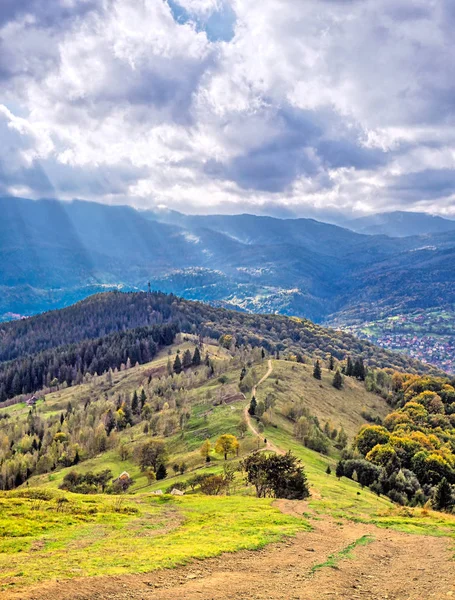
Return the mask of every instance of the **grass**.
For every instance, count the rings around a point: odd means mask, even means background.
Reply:
[[[185,481],[199,471],[218,473],[223,469],[223,459],[212,452],[212,462],[206,466],[199,452],[202,442],[208,437],[213,443],[221,433],[237,433],[237,426],[242,417],[246,399],[227,405],[214,406],[213,401],[224,385],[236,388],[239,378],[239,368],[234,366],[224,374],[225,383],[214,377],[186,392],[186,402],[192,414],[185,431],[166,438],[169,451],[168,478],[150,485],[133,458],[121,461],[117,450],[112,449],[77,465],[77,472],[111,469],[115,477],[125,469],[135,479],[130,494],[120,497],[100,495],[83,496],[61,492],[58,487],[71,467],[32,478],[27,486],[13,492],[0,493],[0,586],[28,584],[48,579],[141,572],[183,564],[194,558],[202,558],[246,548],[253,549],[309,529],[308,521],[284,515],[272,506],[272,500],[256,499],[239,472],[232,488],[236,495],[221,497],[210,497],[189,493],[183,497],[153,496],[149,492],[159,489],[165,490],[178,481]],[[359,383],[348,380],[342,393],[331,386],[332,374],[324,369],[322,383],[313,379],[311,366],[273,360],[274,373],[257,390],[258,401],[271,392],[277,400],[274,421],[277,427],[268,426],[263,435],[285,450],[291,450],[304,464],[312,492],[306,516],[317,520],[329,515],[338,520],[349,519],[407,532],[455,537],[455,517],[418,509],[404,509],[345,478],[338,480],[334,473],[339,454],[333,449],[330,456],[323,456],[302,446],[292,435],[293,424],[280,413],[285,402],[302,402],[323,422],[329,419],[336,428],[342,425],[351,436],[363,422],[361,412],[364,408],[382,417],[388,410],[382,399],[365,391]],[[140,386],[148,370],[164,367],[169,357],[165,351],[151,363],[115,374],[112,389],[107,386],[106,378],[100,377],[94,382],[49,394],[36,410],[44,418],[65,410],[67,403],[84,402],[89,394],[93,401],[105,394],[130,393]],[[135,447],[150,436],[143,433],[142,424],[121,433],[121,441],[127,444],[133,456]],[[241,441],[240,456],[229,461],[233,464],[257,447],[257,438],[248,432]],[[19,421],[26,418],[29,409],[21,404],[6,409],[11,417]],[[328,559],[328,563],[347,558],[353,548],[349,547]],[[187,463],[188,472],[173,476],[172,464]],[[224,360],[227,354],[216,346],[209,346],[212,355]],[[265,361],[256,370],[256,381],[267,369]],[[326,475],[327,464],[332,467],[332,475]],[[334,565],[324,563],[316,568]],[[58,503],[63,496],[68,502]],[[184,350],[188,342],[178,347]]]
[[[203,558],[243,549],[255,549],[310,528],[307,522],[284,515],[272,506],[272,500],[230,496],[221,497],[193,496],[175,498],[170,496],[156,497],[140,495],[122,497],[120,503],[117,497],[65,494],[67,501],[61,509],[56,499],[64,495],[57,492],[49,492],[45,499],[35,498],[36,491],[1,493],[0,498],[0,585],[4,587],[27,584],[50,579],[97,575],[115,575],[132,572],[147,572],[154,569],[171,567],[185,563],[194,558]]]
[[[311,572],[314,573],[324,568],[331,568],[335,569],[338,568],[338,563],[342,560],[351,559],[353,558],[352,551],[356,548],[360,546],[365,546],[374,541],[373,537],[369,535],[365,535],[351,543],[345,548],[340,551],[329,556],[327,560],[323,563],[317,564],[312,567]]]

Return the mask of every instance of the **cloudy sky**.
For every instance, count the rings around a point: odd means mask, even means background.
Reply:
[[[180,0],[0,0],[0,194],[28,197],[82,198],[112,203],[129,203],[139,207],[162,205],[187,212],[251,212],[287,215],[334,213],[358,214],[398,209],[427,211],[455,217],[455,1],[449,0]]]

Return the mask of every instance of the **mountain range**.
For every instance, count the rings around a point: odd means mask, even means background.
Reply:
[[[82,201],[67,202],[3,198],[0,202],[0,315],[6,320],[68,305],[93,293],[108,289],[145,290],[149,281],[152,288],[243,311],[277,313],[306,317],[316,322],[350,328],[358,335],[364,335],[363,324],[417,314],[436,314],[436,323],[442,311],[452,319],[455,300],[455,230],[450,230],[451,221],[437,220],[438,225],[449,230],[398,237],[366,234],[309,219],[281,219],[248,215],[189,216],[171,211],[140,211],[124,206],[110,206]],[[449,339],[449,363],[434,359],[436,366],[450,369],[450,343]]]

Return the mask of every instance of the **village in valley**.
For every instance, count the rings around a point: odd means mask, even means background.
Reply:
[[[361,338],[366,339],[380,346],[389,350],[404,352],[413,358],[433,365],[449,373],[455,373],[455,313],[451,310],[432,310],[418,311],[390,316],[370,322],[343,327],[346,330]]]

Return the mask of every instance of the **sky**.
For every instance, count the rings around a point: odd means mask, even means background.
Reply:
[[[392,210],[415,210],[455,217],[455,2],[451,0],[167,0],[0,0],[0,196],[78,198],[145,208],[163,206],[188,213],[249,212],[279,216],[355,216]]]

